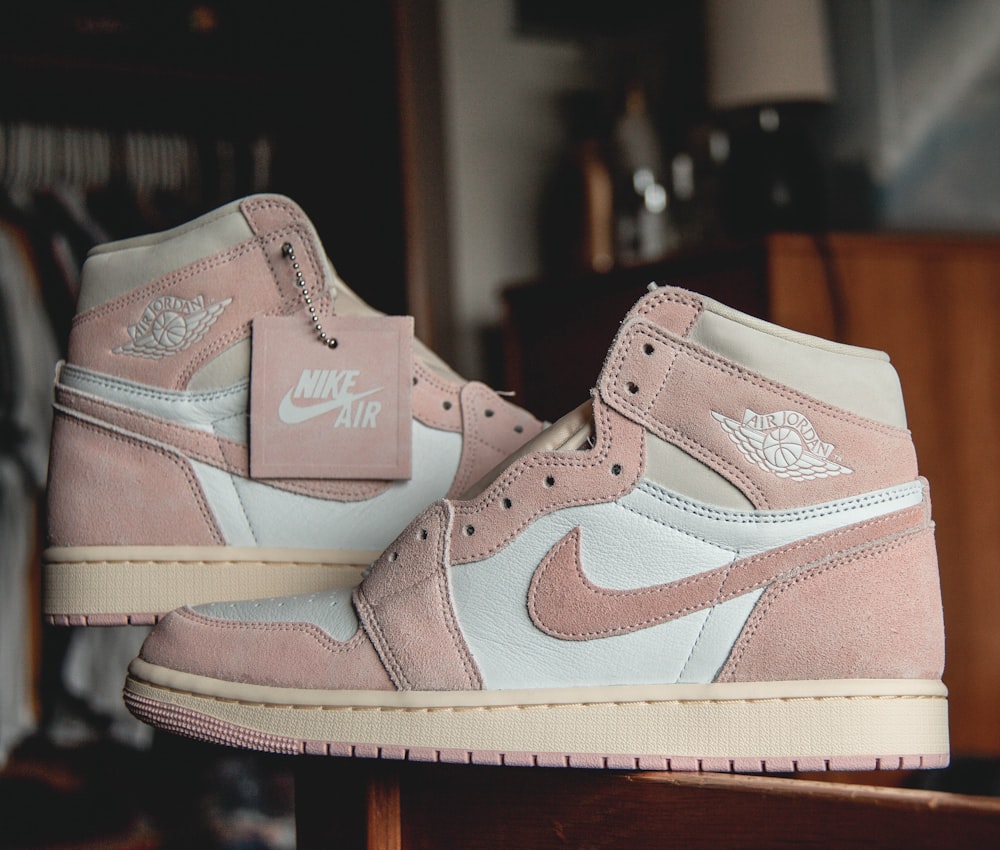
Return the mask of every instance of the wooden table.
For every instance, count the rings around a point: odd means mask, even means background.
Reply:
[[[1000,799],[929,791],[794,778],[715,774],[624,773],[579,769],[517,768],[302,757],[297,766],[297,825],[299,850],[337,847],[373,850],[456,850],[578,848],[664,848],[869,847],[1000,848]]]

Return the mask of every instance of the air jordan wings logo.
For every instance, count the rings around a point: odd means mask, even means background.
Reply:
[[[834,446],[821,440],[812,424],[805,415],[794,411],[779,411],[769,414],[759,414],[748,408],[740,422],[713,411],[712,415],[748,461],[778,477],[801,481],[832,477],[844,474],[851,474],[853,470],[830,459]]]
[[[130,341],[111,350],[116,354],[123,354],[152,359],[161,359],[185,350],[195,343],[201,340],[231,302],[231,298],[216,302],[209,302],[203,294],[192,298],[164,295],[156,298],[148,304],[138,322],[128,327]]]

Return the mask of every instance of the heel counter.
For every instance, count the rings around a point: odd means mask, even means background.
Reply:
[[[939,575],[933,524],[927,521],[920,527],[888,539],[879,540],[771,586],[762,596],[717,677],[717,681],[771,681],[828,678],[940,679],[944,666],[944,629]]]
[[[196,475],[186,459],[161,446],[57,407],[54,416],[50,454],[47,502],[49,546],[180,545],[217,545],[225,543]]]

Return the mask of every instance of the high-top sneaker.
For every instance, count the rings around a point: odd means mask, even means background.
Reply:
[[[541,429],[540,422],[481,383],[464,381],[412,336],[412,318],[385,316],[363,303],[336,275],[311,224],[299,207],[283,196],[250,196],[175,229],[96,247],[84,264],[78,311],[72,326],[68,357],[56,376],[48,497],[49,547],[45,553],[44,614],[54,624],[152,623],[160,614],[185,604],[306,592],[358,583],[363,570],[419,511],[443,495],[457,495]]]
[[[946,765],[949,753],[941,599],[927,482],[919,477],[897,376],[886,355],[786,331],[682,290],[664,288],[644,296],[623,322],[589,404],[554,424],[463,500],[444,499],[427,508],[387,549],[358,588],[283,600],[213,605],[171,613],[154,629],[131,666],[124,696],[133,713],[156,726],[205,740],[271,751],[502,764],[686,770],[763,771],[932,767]]]

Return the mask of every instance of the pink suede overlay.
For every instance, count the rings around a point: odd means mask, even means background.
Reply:
[[[811,566],[926,524],[926,513],[923,505],[911,508],[806,539],[739,560],[725,566],[673,582],[632,590],[614,590],[594,585],[586,575],[586,559],[581,556],[581,540],[585,530],[576,527],[556,544],[536,569],[529,589],[528,608],[532,620],[539,629],[554,637],[567,640],[584,640],[623,634],[654,626],[724,602],[791,576]]]
[[[365,632],[360,629],[346,642],[338,642],[314,624],[287,622],[243,622],[207,617],[189,608],[183,608],[167,614],[145,640],[139,656],[151,664],[226,681],[288,688],[392,690],[393,686]]]
[[[450,513],[448,502],[438,502],[427,509],[406,528],[374,564],[372,570],[354,594],[355,606],[362,623],[397,688],[401,690],[468,690],[481,688],[481,676],[455,619],[447,570],[447,559]]]
[[[420,422],[435,429],[458,433],[462,431],[462,414],[460,403],[461,384],[447,380],[434,372],[417,358],[413,367],[413,416]]]
[[[56,383],[55,391],[56,403],[68,416],[72,411],[101,421],[116,431],[127,432],[137,440],[146,440],[169,446],[186,456],[243,477],[249,477],[248,450],[246,444],[156,417]],[[358,501],[372,498],[388,489],[392,485],[389,481],[326,479],[269,479],[264,483],[275,488],[317,498],[339,501]]]
[[[857,416],[782,385],[639,319],[623,328],[608,357],[599,384],[600,396],[610,405],[666,441],[673,443],[732,481],[758,509],[778,509],[839,499],[910,481],[917,476],[916,458],[909,432]],[[783,477],[747,459],[713,414],[741,421],[748,410],[762,415],[791,411],[806,416],[821,440],[833,445],[836,458],[848,470],[801,480]]]
[[[933,526],[929,523],[843,554],[778,582],[763,593],[716,681],[768,681],[834,678],[895,678],[940,679],[944,665],[944,630]]]
[[[456,477],[448,494],[449,498],[459,497],[472,485],[531,438],[535,437],[542,429],[541,423],[525,411],[509,403],[486,385],[478,382],[470,382],[462,388],[460,398],[463,432],[462,452]]]
[[[633,489],[645,470],[645,439],[643,428],[594,398],[595,441],[592,448],[585,451],[531,453],[513,462],[476,499],[454,503],[454,527],[450,543],[450,563],[456,565],[480,560],[504,547],[537,518],[553,511],[566,507],[610,502]]]
[[[462,452],[458,470],[447,497],[458,498],[473,484],[518,448],[541,431],[543,424],[526,411],[508,402],[483,383],[476,382],[458,383],[445,379],[419,360],[414,362],[413,417],[430,428],[463,434]]]
[[[47,495],[49,544],[57,546],[116,545],[142,543],[148,545],[220,545],[225,542],[189,462],[180,454],[95,422],[76,417],[57,409],[54,417],[49,470],[59,469],[60,475],[50,475]]]
[[[256,195],[244,199],[240,205],[242,213],[256,235],[291,226],[296,226],[306,230],[311,228],[310,222],[302,209],[288,198],[276,195]],[[319,248],[310,238],[307,248],[311,253],[308,259],[315,264],[321,264],[322,256]]]
[[[687,336],[704,309],[702,299],[695,293],[672,287],[664,287],[655,290],[641,298],[633,307],[623,321],[623,325],[636,318],[644,318],[667,331],[681,337]]]

